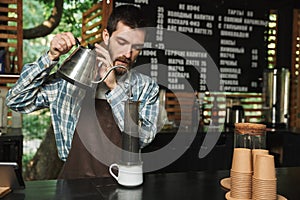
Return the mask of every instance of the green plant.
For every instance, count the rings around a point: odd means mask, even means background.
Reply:
[[[22,130],[24,137],[25,140],[36,139],[43,139],[45,134],[51,123],[50,117],[50,113],[48,109],[44,109],[42,110],[36,111],[32,113],[28,114],[23,114],[23,123]]]

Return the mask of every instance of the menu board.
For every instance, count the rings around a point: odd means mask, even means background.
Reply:
[[[170,1],[152,0],[123,0],[115,2],[115,6],[130,3],[146,8],[145,11],[153,31],[147,38],[144,49],[138,59],[137,64],[144,64],[149,63],[150,66],[143,70],[143,72],[155,79],[161,84],[172,90],[186,90],[188,84],[196,91],[214,90],[228,92],[261,92],[262,70],[266,68],[267,47],[266,42],[266,36],[268,21],[268,9],[257,1],[249,1],[249,2],[237,0],[217,0],[213,1],[207,0],[174,0]],[[219,86],[208,88],[213,84],[217,84]]]

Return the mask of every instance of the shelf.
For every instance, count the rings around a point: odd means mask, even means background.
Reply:
[[[0,19],[0,40],[1,38],[0,47],[1,49],[5,50],[5,65],[6,69],[4,71],[8,72],[12,72],[16,74],[20,73],[22,69],[23,59],[23,25],[22,21],[23,17],[23,7],[22,0],[1,0],[1,6],[0,10],[1,14]],[[7,78],[5,76],[5,80],[9,80],[9,83],[14,83],[17,79],[11,77]],[[4,82],[4,78],[1,77],[0,84]]]
[[[13,83],[15,83],[18,79],[20,75],[16,74],[0,74],[0,84]]]

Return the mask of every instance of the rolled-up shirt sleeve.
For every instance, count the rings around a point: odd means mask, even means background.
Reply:
[[[47,53],[43,54],[38,60],[32,63],[24,64],[20,77],[16,83],[8,92],[6,99],[6,105],[13,110],[19,112],[28,113],[41,108],[49,107],[49,103],[52,99],[56,98],[56,93],[54,89],[51,89],[51,87],[57,87],[54,83],[54,85],[49,84],[45,86],[43,85],[48,78],[49,74],[51,70],[57,63],[57,61],[51,61],[48,57]]]

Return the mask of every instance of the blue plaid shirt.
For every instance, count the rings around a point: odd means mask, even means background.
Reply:
[[[19,79],[14,86],[9,91],[7,95],[6,102],[7,106],[16,111],[24,113],[29,113],[42,108],[50,108],[51,116],[59,157],[66,162],[71,145],[73,136],[79,116],[81,107],[80,103],[84,96],[85,90],[73,85],[62,79],[58,78],[52,79],[50,74],[51,70],[57,63],[57,61],[51,61],[45,53],[35,62],[24,65]],[[157,131],[156,127],[159,109],[159,97],[158,99],[159,88],[157,84],[149,77],[132,70],[130,81],[119,82],[117,87],[106,95],[107,100],[111,107],[117,124],[122,132],[124,128],[124,101],[128,100],[129,88],[131,87],[133,101],[140,101],[139,114],[141,120],[140,133],[141,148],[150,143],[154,138]]]

